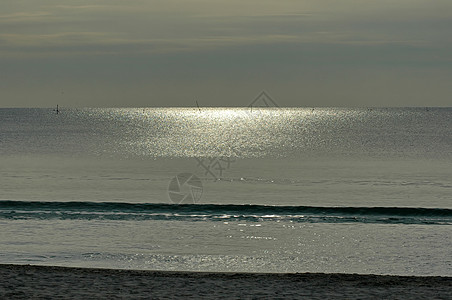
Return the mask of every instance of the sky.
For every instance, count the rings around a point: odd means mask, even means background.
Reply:
[[[452,0],[274,0],[126,0],[1,0],[0,5],[0,107],[52,107],[58,104],[62,107],[140,107],[195,106],[197,100],[200,106],[247,106],[262,91],[266,91],[280,107],[311,107],[452,106]]]

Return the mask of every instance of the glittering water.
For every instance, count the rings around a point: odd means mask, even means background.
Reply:
[[[226,156],[246,158],[290,157],[295,158],[323,154],[329,157],[338,155],[343,156],[402,157],[451,158],[451,138],[450,134],[452,109],[442,108],[425,110],[420,108],[364,109],[342,109],[336,108],[294,109],[271,108],[250,110],[245,108],[223,109],[208,108],[201,111],[185,108],[161,108],[157,109],[66,109],[56,116],[51,110],[37,109],[1,109],[1,126],[2,154],[24,153],[70,155],[109,156],[151,158],[172,157],[207,157]]]
[[[364,109],[329,108],[302,109],[272,108],[263,109],[227,108],[213,109],[148,108],[144,109],[62,109],[58,115],[50,109],[0,109],[0,262],[149,269],[274,272],[350,272],[387,274],[452,275],[451,233],[452,185],[452,108],[418,108]],[[195,195],[192,186],[180,185],[182,206],[176,205],[168,193],[181,178],[176,176],[181,173],[195,175],[202,182]]]

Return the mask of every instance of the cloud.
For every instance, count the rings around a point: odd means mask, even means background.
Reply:
[[[383,1],[360,3],[351,0],[335,1],[277,1],[263,0],[237,1],[202,0],[190,1],[185,0],[151,1],[134,0],[127,2],[109,0],[80,1],[72,5],[53,0],[48,0],[39,5],[32,1],[27,1],[30,5],[26,11],[7,11],[0,18],[0,53],[10,56],[19,55],[42,56],[46,50],[51,55],[89,55],[103,53],[149,53],[198,51],[251,44],[264,45],[276,43],[339,45],[410,45],[416,47],[431,47],[439,43],[448,45],[446,29],[452,25],[447,22],[450,12],[433,9],[422,1],[410,0]],[[448,6],[444,0],[437,0],[444,8]],[[436,30],[437,35],[426,34]],[[422,26],[430,27],[425,32]],[[437,22],[439,17],[444,23]]]
[[[142,95],[151,94],[162,98],[160,105],[164,105],[185,94],[205,93],[205,99],[219,97],[231,93],[236,96],[243,94],[253,95],[264,88],[281,97],[290,98],[306,91],[312,105],[321,98],[324,103],[333,103],[342,92],[342,103],[356,104],[366,97],[373,101],[396,94],[398,86],[409,99],[428,92],[443,99],[452,92],[449,86],[452,59],[452,0],[382,0],[376,1],[338,0],[250,0],[246,1],[238,0],[82,0],[72,1],[50,0],[22,0],[11,6],[8,1],[0,1],[0,30],[1,98],[24,99],[35,93],[52,102],[56,96],[50,93],[57,85],[73,89],[74,100],[86,99],[85,105],[89,105],[93,95],[106,106],[113,97],[118,105],[131,93],[138,98]],[[431,75],[428,80],[423,77],[424,72]],[[366,94],[370,89],[375,93],[370,96]]]
[[[188,38],[166,39],[162,38],[146,39],[136,39],[124,37],[119,37],[113,34],[106,32],[64,32],[66,33],[44,34],[39,35],[13,34],[0,34],[0,53],[12,57],[26,54],[30,56],[55,55],[65,56],[84,55],[115,54],[122,54],[126,55],[141,54],[172,53],[192,51],[204,51],[233,46],[240,46],[254,44],[292,43],[297,41],[299,37],[287,35],[267,35],[245,36],[207,36],[196,38]]]
[[[42,11],[32,11],[30,12],[19,12],[2,15],[0,15],[0,22],[5,23],[12,22],[29,21],[33,21],[40,20],[44,17],[51,15],[51,13],[50,12]]]
[[[421,41],[392,39],[384,36],[370,39],[364,35],[359,36],[350,32],[314,32],[302,35],[254,33],[227,35],[210,35],[188,38],[137,38],[122,36],[108,32],[62,32],[64,33],[42,34],[0,34],[0,53],[6,57],[27,57],[58,56],[75,56],[119,54],[124,55],[175,53],[199,52],[216,51],[222,49],[253,46],[269,47],[275,45],[297,47],[304,47],[308,45],[318,45],[315,47],[331,47],[343,45],[347,46],[407,46],[419,48],[427,47],[428,43]]]

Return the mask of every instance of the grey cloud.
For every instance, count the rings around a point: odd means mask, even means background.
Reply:
[[[239,97],[254,96],[264,88],[280,99],[281,106],[306,105],[361,105],[420,105],[424,98],[439,105],[446,103],[446,95],[452,93],[451,82],[452,46],[450,31],[452,16],[452,2],[448,0],[426,1],[422,0],[338,1],[252,0],[248,1],[192,0],[153,1],[149,0],[82,0],[75,2],[22,0],[20,5],[8,5],[9,1],[0,2],[0,92],[1,106],[47,106],[57,101],[68,106],[131,106],[191,105],[192,95],[201,97],[203,105],[240,105]],[[61,99],[61,89],[66,89],[66,99]]]

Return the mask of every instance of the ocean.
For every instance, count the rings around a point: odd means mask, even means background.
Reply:
[[[152,270],[253,272],[308,272],[452,276],[452,108],[282,108],[276,107],[204,108],[60,108],[58,113],[52,109],[0,109],[0,263]]]

